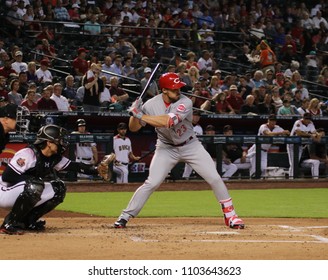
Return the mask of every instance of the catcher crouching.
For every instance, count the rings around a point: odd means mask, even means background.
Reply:
[[[67,132],[64,128],[54,125],[45,125],[38,130],[36,141],[27,147],[15,153],[7,167],[6,167],[0,180],[0,207],[10,209],[9,212],[0,228],[0,233],[7,234],[22,234],[26,231],[41,231],[45,230],[45,221],[39,219],[43,216],[54,209],[58,205],[63,202],[66,194],[66,187],[64,182],[58,178],[56,172],[63,170],[83,173],[89,175],[99,175],[106,180],[110,180],[109,164],[111,159],[114,160],[112,156],[108,156],[99,164],[97,168],[78,162],[74,162],[63,156],[63,154],[68,145],[67,136]]]

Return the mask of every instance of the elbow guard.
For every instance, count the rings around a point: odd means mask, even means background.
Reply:
[[[181,121],[178,115],[177,115],[173,113],[170,113],[168,114],[169,118],[167,126],[169,128],[176,125]]]

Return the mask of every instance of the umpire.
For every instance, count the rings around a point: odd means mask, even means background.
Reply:
[[[18,106],[14,104],[6,104],[5,106],[1,107],[0,108],[0,152],[1,154],[9,140],[9,132],[15,131],[17,122],[16,119]]]

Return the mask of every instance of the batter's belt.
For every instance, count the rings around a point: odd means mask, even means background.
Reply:
[[[183,146],[189,142],[195,137],[191,136],[187,139],[187,140],[179,144],[165,143],[163,143],[171,146],[178,147],[179,147]]]

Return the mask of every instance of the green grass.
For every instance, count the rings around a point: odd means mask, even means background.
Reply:
[[[237,190],[229,191],[232,197],[238,214],[243,217],[284,217],[317,218],[328,218],[328,189],[272,189],[268,190]],[[147,202],[138,217],[200,217],[204,216],[208,217],[221,215],[221,211],[212,192],[213,191],[160,191],[154,193]],[[132,192],[114,192],[106,193],[102,192],[100,193],[68,193],[64,203],[57,207],[58,210],[63,210],[100,216],[117,217],[126,206],[133,194]]]

